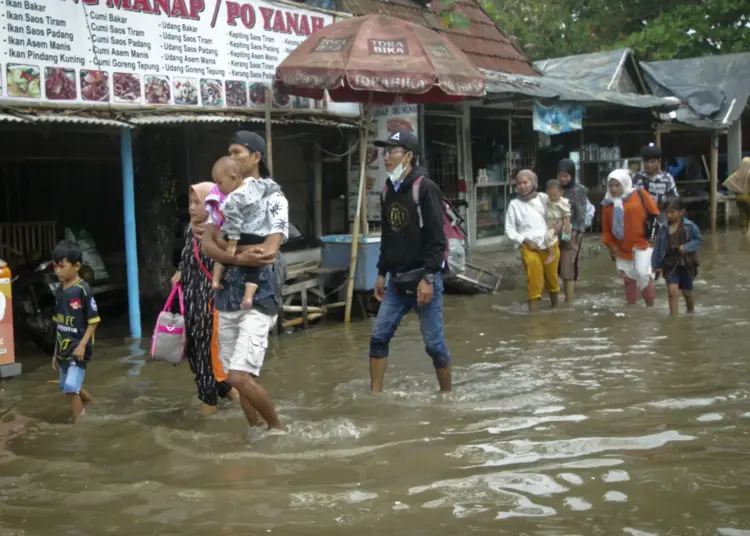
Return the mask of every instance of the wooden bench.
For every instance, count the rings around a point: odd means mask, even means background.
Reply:
[[[286,280],[281,293],[282,299],[277,326],[277,333],[286,328],[300,326],[306,329],[311,321],[323,318],[331,309],[345,306],[344,302],[326,303],[327,297],[324,286],[326,275],[338,273],[343,270],[321,268],[318,262],[311,261],[289,265]],[[318,306],[308,305],[311,296],[319,302]],[[295,315],[294,319],[285,317],[290,313]],[[299,301],[299,305],[294,305],[295,301]]]

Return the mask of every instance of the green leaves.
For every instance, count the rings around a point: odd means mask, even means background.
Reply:
[[[471,25],[470,19],[461,13],[454,12],[444,13],[441,12],[440,16],[444,25],[449,28],[456,28],[464,30],[468,29]]]
[[[745,51],[750,47],[750,7],[747,0],[661,0],[657,2],[652,0],[565,0],[482,0],[485,10],[509,35],[515,38],[519,47],[530,59],[535,60],[627,47],[633,48],[642,59],[670,59]],[[455,0],[442,0],[445,7],[455,4]]]
[[[441,9],[438,14],[442,21],[443,25],[449,28],[456,28],[464,30],[468,29],[471,25],[470,19],[456,9],[457,5],[457,0],[440,0]]]

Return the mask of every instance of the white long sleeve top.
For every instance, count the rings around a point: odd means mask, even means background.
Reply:
[[[526,202],[515,198],[509,205],[506,213],[505,224],[505,234],[519,248],[526,239],[533,243],[538,247],[543,249],[547,230],[546,215],[548,196],[544,193],[538,193],[533,200]]]

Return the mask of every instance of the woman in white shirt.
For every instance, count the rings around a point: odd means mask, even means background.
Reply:
[[[520,248],[521,258],[526,274],[529,312],[533,313],[539,310],[539,301],[545,288],[550,298],[551,306],[555,307],[558,303],[559,285],[558,281],[559,247],[556,242],[550,249],[544,249],[545,237],[547,231],[546,214],[548,198],[545,193],[537,192],[538,179],[535,173],[529,170],[521,170],[516,177],[518,197],[509,204],[506,214],[505,225],[506,235]],[[545,264],[551,249],[554,256],[554,261]]]

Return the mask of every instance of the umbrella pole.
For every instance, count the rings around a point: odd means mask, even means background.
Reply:
[[[359,148],[360,156],[359,160],[360,164],[360,172],[356,213],[353,222],[351,254],[345,306],[345,324],[351,324],[351,313],[359,243],[362,208],[363,203],[362,199],[366,189],[366,164],[367,148],[369,132],[369,121],[371,120],[370,107],[366,106],[366,112],[363,108],[362,127],[360,133]]]

